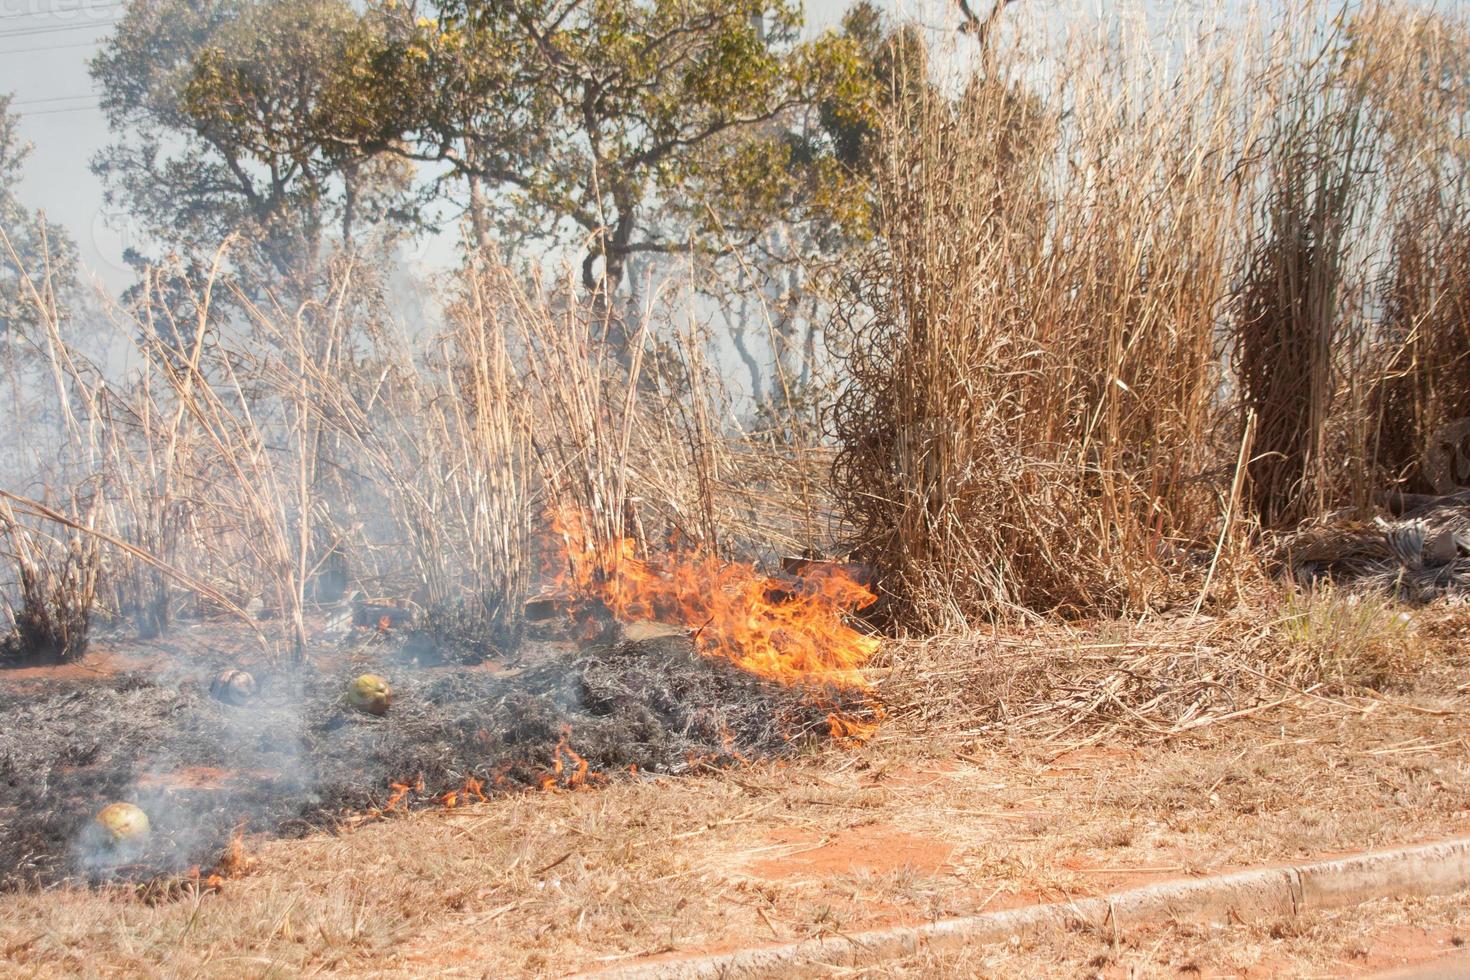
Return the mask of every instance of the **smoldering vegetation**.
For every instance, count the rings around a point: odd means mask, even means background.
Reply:
[[[670,636],[627,642],[607,640],[544,651],[533,665],[507,674],[463,667],[417,669],[394,657],[376,668],[393,679],[393,705],[381,718],[352,709],[343,698],[347,683],[363,666],[262,673],[258,694],[239,706],[216,698],[192,669],[76,681],[0,695],[0,887],[101,880],[146,881],[200,867],[207,872],[236,833],[291,835],[332,828],[346,820],[444,803],[448,793],[467,803],[512,791],[587,788],[607,779],[687,772],[791,752],[828,733],[827,713],[838,709],[865,715],[871,707],[855,693],[778,685],[696,652],[688,637]],[[148,814],[152,831],[136,845],[114,843],[91,824],[103,803],[128,800]]]

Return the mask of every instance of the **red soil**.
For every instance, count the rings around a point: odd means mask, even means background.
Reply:
[[[873,824],[826,835],[789,828],[777,828],[767,836],[771,844],[792,846],[796,849],[778,856],[754,860],[747,865],[747,871],[756,876],[774,880],[793,878],[817,878],[860,871],[879,873],[909,869],[933,874],[943,869],[954,847],[950,844],[904,832],[885,824]]]
[[[130,671],[150,671],[156,669],[159,659],[156,655],[126,654],[115,650],[94,647],[81,661],[58,664],[42,664],[0,668],[0,686],[27,687],[40,687],[63,682],[99,679]]]

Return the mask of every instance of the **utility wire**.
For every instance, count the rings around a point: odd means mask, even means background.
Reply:
[[[81,94],[15,101],[10,104],[12,108],[39,104],[72,101],[79,99],[95,99],[97,93],[83,93]]]
[[[20,19],[33,19],[61,15],[73,15],[89,13],[124,6],[122,0],[116,2],[94,5],[82,4],[70,7],[62,7],[55,9],[22,13],[0,14],[0,21]]]
[[[93,30],[115,26],[118,22],[113,20],[83,24],[65,25],[5,30],[0,32],[0,38],[10,38],[25,37],[81,30]]]
[[[46,110],[36,112],[19,113],[23,119],[29,119],[37,117],[76,112],[101,109],[98,104]]]
[[[95,47],[102,43],[102,38],[93,40],[57,45],[0,50],[0,56],[7,55],[19,55],[87,47]]]

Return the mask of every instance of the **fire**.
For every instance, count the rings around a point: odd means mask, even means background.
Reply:
[[[216,864],[212,878],[217,877],[221,879],[240,877],[251,872],[257,864],[256,859],[247,852],[244,840],[245,826],[243,822],[236,826],[226,850]]]
[[[539,788],[544,791],[553,791],[560,788],[577,789],[599,782],[604,778],[600,773],[590,771],[590,763],[570,746],[571,729],[564,725],[553,753],[552,769],[540,777]]]
[[[868,690],[862,669],[878,650],[879,640],[854,629],[848,615],[873,603],[875,595],[842,567],[814,565],[799,576],[778,579],[762,574],[752,565],[725,561],[710,553],[678,551],[654,558],[642,555],[635,541],[626,537],[600,548],[595,545],[579,513],[566,511],[551,514],[551,525],[560,538],[564,549],[556,588],[572,595],[596,598],[623,622],[652,620],[690,628],[701,653],[725,659],[754,674],[786,684],[814,684]]]
[[[487,802],[488,798],[483,791],[484,787],[484,782],[472,776],[467,776],[462,789],[445,792],[438,800],[446,809],[450,809],[476,802],[482,803]]]
[[[624,537],[605,547],[596,547],[579,514],[564,512],[549,519],[561,545],[550,585],[552,593],[532,599],[527,611],[539,620],[597,603],[624,623],[650,621],[687,628],[702,655],[722,658],[748,672],[773,681],[810,689],[815,704],[832,707],[825,720],[831,737],[842,742],[862,742],[873,733],[884,714],[863,672],[879,646],[879,640],[856,629],[848,618],[874,601],[874,594],[841,565],[810,563],[798,575],[766,576],[752,565],[727,561],[711,553],[683,550],[652,557],[643,555],[634,540]],[[552,792],[597,786],[606,780],[571,744],[572,730],[564,725],[547,767],[530,780],[535,789]],[[468,775],[462,787],[443,792],[431,799],[448,809],[488,800],[487,793],[512,789],[507,767],[482,779]],[[386,803],[370,816],[378,819],[426,798],[422,774],[413,782],[392,782]],[[722,753],[687,760],[691,767],[746,762],[732,733],[721,726]],[[832,688],[859,694],[859,698],[832,697]],[[489,747],[491,735],[482,730],[476,736]],[[391,618],[384,614],[378,626],[388,629]],[[626,771],[636,776],[639,767],[629,764]]]
[[[394,809],[399,803],[405,799],[411,790],[410,785],[400,782],[392,782],[390,785],[391,793],[383,809],[388,810]]]
[[[393,810],[406,800],[410,793],[423,793],[425,788],[423,775],[421,773],[413,784],[402,782],[390,782],[391,793],[384,806],[380,812],[388,812]]]

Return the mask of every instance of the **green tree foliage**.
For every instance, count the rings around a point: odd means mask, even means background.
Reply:
[[[583,279],[588,288],[616,289],[634,255],[729,251],[754,241],[774,221],[851,220],[845,171],[816,122],[820,104],[862,102],[866,81],[854,43],[834,35],[800,41],[801,8],[785,0],[445,0],[432,8],[380,7],[385,45],[374,59],[378,105],[363,116],[368,130],[343,135],[350,143],[448,165],[448,174],[470,185],[470,220],[480,236],[493,227],[516,236],[583,242]]]
[[[15,195],[24,162],[32,148],[19,137],[19,116],[10,110],[11,95],[0,95],[0,229],[5,236],[0,242],[0,338],[36,320],[38,313],[37,299],[48,305],[55,305],[59,295],[74,285],[76,270],[76,247],[63,229],[24,207]]]
[[[862,154],[882,102],[884,29],[872,9],[845,29],[803,41],[801,7],[793,0],[381,0],[360,7],[338,0],[132,0],[112,40],[92,64],[117,141],[94,163],[113,196],[165,244],[188,257],[205,254],[232,233],[254,241],[279,273],[313,268],[330,227],[347,241],[362,224],[424,221],[429,193],[464,210],[475,245],[570,247],[580,256],[585,286],[605,299],[616,293],[636,257],[692,253],[707,262],[777,240],[812,250],[834,249],[871,225]],[[417,183],[387,162],[417,167]]]
[[[373,49],[364,21],[346,0],[134,0],[92,67],[111,128],[120,139],[97,156],[93,168],[107,182],[109,202],[127,208],[161,243],[187,257],[205,256],[233,235],[255,246],[267,268],[282,276],[310,279],[334,230],[350,246],[361,228],[398,215],[406,189],[404,176],[386,165],[386,160],[346,146],[331,135],[344,127],[340,118],[355,113],[366,58]]]
[[[893,25],[869,0],[860,0],[844,13],[836,39],[851,74],[822,98],[789,135],[798,149],[790,165],[796,174],[816,178],[806,193],[813,206],[804,222],[778,221],[739,262],[740,277],[753,289],[715,296],[725,312],[731,342],[749,374],[751,395],[764,418],[782,426],[803,412],[804,390],[812,380],[827,314],[821,297],[850,270],[855,256],[880,229],[872,191],[879,153],[882,120],[900,98],[910,98],[928,85],[926,51],[916,28]]]
[[[910,24],[895,27],[870,0],[858,0],[841,18],[841,30],[862,72],[862,84],[859,99],[827,99],[820,108],[822,126],[832,140],[835,157],[849,170],[866,174],[872,172],[879,143],[880,110],[891,109],[898,99],[911,97],[929,85],[927,52],[917,28]]]

